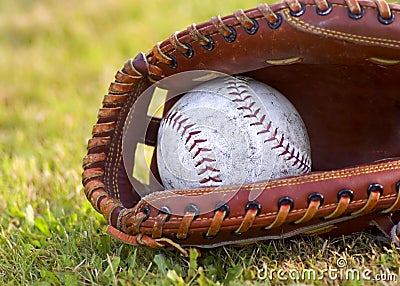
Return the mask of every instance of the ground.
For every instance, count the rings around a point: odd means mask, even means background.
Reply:
[[[115,73],[125,61],[141,51],[147,52],[157,41],[166,39],[172,32],[183,29],[194,22],[202,22],[217,14],[227,14],[241,8],[256,7],[257,1],[173,1],[114,1],[110,0],[64,1],[0,0],[0,214],[0,283],[8,285],[217,285],[274,285],[296,283],[323,285],[373,285],[385,278],[381,285],[395,285],[394,275],[399,275],[400,256],[394,246],[386,243],[369,234],[359,234],[327,240],[319,237],[260,243],[244,247],[224,247],[202,252],[201,258],[192,250],[190,258],[184,258],[169,250],[155,250],[125,245],[114,240],[105,234],[106,222],[92,208],[84,196],[81,183],[81,161],[102,99]]]

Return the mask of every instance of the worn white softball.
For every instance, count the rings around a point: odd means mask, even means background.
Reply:
[[[239,77],[223,77],[201,84],[185,94],[169,111],[163,119],[160,126],[158,136],[157,157],[158,169],[165,189],[184,189],[211,186],[233,185],[253,182],[306,173],[311,170],[310,146],[306,128],[299,114],[291,103],[281,94],[276,90],[265,84],[249,78]]]

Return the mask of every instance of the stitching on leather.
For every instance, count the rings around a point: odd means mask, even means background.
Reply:
[[[120,193],[117,179],[118,177],[118,169],[121,161],[122,155],[121,148],[122,150],[122,139],[123,133],[121,129],[122,134],[117,134],[120,138],[117,140],[111,140],[110,148],[108,154],[116,157],[112,157],[113,161],[106,164],[105,171],[105,177],[107,182],[111,184],[113,197],[116,199],[120,199]],[[134,108],[134,104],[131,106],[124,105],[121,109],[120,114],[123,114],[127,108]],[[137,90],[141,89],[144,83],[140,82],[137,86]],[[115,130],[119,130],[116,125]],[[108,158],[111,156],[107,156]],[[131,118],[128,119],[131,120]]]
[[[355,42],[372,44],[385,46],[399,48],[400,46],[400,41],[396,40],[381,38],[372,37],[346,33],[324,28],[317,27],[309,23],[305,22],[299,18],[290,16],[288,9],[282,9],[288,22],[292,23],[294,25],[317,34],[328,36],[332,38],[349,40]],[[337,4],[332,4],[333,6],[342,7],[346,7],[348,6]],[[370,9],[377,10],[370,7],[365,7],[365,9]],[[392,12],[399,14],[396,10]],[[314,5],[306,5],[309,6],[316,6]]]
[[[321,28],[314,30],[315,31],[321,30],[320,34],[328,35],[332,35],[337,37],[341,39],[345,38],[346,39],[362,42],[371,43],[376,43],[373,41],[377,41],[381,44],[387,46],[399,47],[399,44],[387,44],[390,43],[400,43],[399,41],[369,37],[349,34],[339,32],[330,30],[325,30],[329,33],[324,34]],[[344,170],[341,175],[339,171],[338,176],[332,175],[326,175],[319,178],[312,179],[308,181],[309,182],[317,182],[322,180],[340,178],[345,178],[351,176],[359,174],[367,174],[381,170],[392,170],[397,169],[398,164],[390,164],[381,168],[366,168],[364,172],[353,172],[348,174],[344,174]],[[119,194],[118,185],[116,180],[117,176],[116,171],[118,168],[120,160],[120,155],[118,155],[114,169],[114,177],[112,183],[113,187],[116,187],[117,192],[114,193],[118,198]],[[307,182],[306,180],[301,180],[297,181],[295,180],[293,181],[280,181],[276,184],[272,184],[267,187],[282,186],[288,186],[293,185],[297,183]],[[120,148],[120,144],[119,141],[116,147],[114,142],[112,142],[110,148],[110,153],[113,153],[115,148]],[[312,26],[308,24],[303,22],[303,27],[312,30]],[[108,166],[105,171],[107,175],[112,169]],[[264,186],[261,184],[257,186],[260,190]],[[287,8],[283,8],[285,9],[280,9],[283,11],[287,14]],[[346,7],[345,5],[333,4],[335,6],[339,6]],[[226,188],[227,192],[231,192],[233,189]],[[376,10],[376,9],[367,6],[366,9],[371,9]],[[392,197],[393,195],[388,196],[382,196],[382,198]],[[162,198],[158,197],[153,200],[153,202]],[[393,13],[400,14],[396,10],[391,12]],[[293,24],[293,18],[289,17],[289,18]],[[263,18],[265,17],[261,16],[256,18],[257,19]],[[239,26],[242,24],[238,23],[238,24],[232,26]],[[210,35],[218,34],[218,32],[215,32]],[[204,194],[202,191],[196,194]],[[175,195],[164,197],[167,198]],[[314,5],[307,5],[310,6],[316,6]],[[311,29],[307,27],[309,25]]]
[[[277,214],[279,210],[276,211],[258,215],[257,218],[264,218],[269,216],[273,216]],[[230,217],[223,219],[227,221],[232,220],[244,219],[244,216],[238,216],[236,217]],[[393,197],[397,197],[397,194],[390,194],[392,195],[381,196],[379,200],[383,199],[387,199]],[[365,200],[361,200],[353,201],[349,206],[349,207],[354,204],[363,203],[367,201],[369,199],[363,199]],[[295,213],[302,212],[307,210],[307,208],[292,210],[289,214]],[[338,205],[334,203],[332,204],[320,207],[318,212],[335,205]],[[208,221],[209,221],[213,219],[213,217],[208,218],[200,217],[199,217],[195,220]],[[172,221],[181,221],[183,217],[173,217],[169,220]],[[153,220],[157,217],[151,216],[150,216],[147,221],[152,220]]]
[[[290,11],[289,7],[285,7],[272,12],[276,13],[275,14],[282,12],[287,16],[289,15],[288,20],[290,19],[293,20],[291,16],[290,15]],[[175,51],[177,51],[173,44],[171,42],[171,48],[164,51],[161,51],[165,54],[171,54]],[[339,7],[343,8],[348,9],[348,6],[346,4],[342,4],[332,3],[331,5],[334,7]],[[221,33],[217,30],[208,34],[204,34],[204,36],[211,36],[218,35]],[[363,4],[363,8],[373,10],[379,12],[376,6],[372,7],[364,5]],[[377,40],[381,40],[389,42],[396,42],[400,44],[400,41],[393,40],[387,39],[383,39],[375,38],[376,39]],[[259,16],[252,18],[255,20],[266,19],[263,14]],[[375,39],[371,37],[363,36],[353,35],[351,36],[369,39]],[[231,26],[236,28],[238,27],[242,27],[242,26],[239,21],[238,23],[229,26]],[[196,42],[192,37],[188,37],[191,39],[186,43],[192,43]],[[317,7],[317,5],[315,4],[305,4],[306,6],[311,7]],[[400,14],[400,11],[395,10],[391,10],[391,12],[396,14]],[[299,18],[293,18],[299,20],[300,22]]]
[[[162,200],[174,197],[179,197],[179,195],[168,195],[170,196],[165,196],[157,197],[156,199],[152,200],[146,200],[140,204],[140,206],[144,205],[151,204],[156,201],[161,200]],[[217,191],[212,193],[216,194],[214,193],[221,194],[228,193],[233,191],[237,191],[235,189],[231,190],[232,189],[228,189],[224,191]],[[207,195],[199,191],[199,193],[197,193],[193,196],[200,195]],[[259,189],[251,189],[256,191],[258,190],[261,190],[261,188]],[[384,196],[380,197],[383,198],[384,198]],[[354,203],[353,201],[352,203]]]
[[[296,179],[285,180],[285,179],[273,181],[269,182],[267,186],[265,183],[258,183],[242,187],[241,190],[254,190],[256,191],[263,190],[267,187],[270,188],[292,186],[305,183],[311,183],[329,180],[331,179],[346,178],[354,176],[363,175],[379,172],[396,170],[400,168],[400,162],[393,163],[377,166],[365,167],[355,170],[345,170],[333,171],[328,174],[311,174],[304,177],[300,177]],[[178,197],[181,195],[189,195],[193,196],[202,195],[207,195],[204,191],[198,190],[188,190],[184,191],[170,192],[163,196],[163,192],[153,193],[144,198],[149,204],[156,201],[170,198],[171,197]],[[232,192],[236,192],[238,188],[226,187],[220,187],[210,193],[215,194],[222,194]]]
[[[171,46],[171,48],[165,51],[161,50],[164,48],[160,48],[161,53],[167,56],[171,54],[176,51],[178,51],[173,43],[170,42]],[[224,36],[218,30],[210,33],[208,34],[202,34],[199,29],[199,33],[201,33],[204,37],[211,36],[220,35]],[[184,44],[190,44],[200,42],[190,37],[189,38],[190,39],[189,41],[184,43]],[[229,26],[236,28],[239,27],[243,27],[239,21],[238,23]],[[261,15],[258,17],[252,18],[255,20],[265,19],[266,18],[262,15]],[[180,40],[178,37],[178,40],[182,43]]]
[[[109,153],[118,155],[116,156],[114,160],[114,164],[109,164],[112,165],[112,171],[110,168],[111,176],[111,182],[112,190],[115,199],[119,199],[120,197],[117,180],[117,172],[120,160],[120,150],[120,141],[122,140],[112,140],[112,143],[110,147],[110,151]],[[123,112],[125,108],[121,108],[121,112]],[[116,152],[114,150],[115,148]]]
[[[120,150],[121,140],[117,140],[117,145],[115,142],[111,142],[110,146],[109,153],[114,153],[116,149],[118,155],[116,159],[116,164],[114,164],[112,185],[115,189],[114,194],[118,199],[119,195],[119,192],[117,180],[117,172],[121,159]],[[357,39],[347,38],[355,41],[365,42],[378,41],[380,44],[388,46],[399,47],[398,43],[400,43],[399,41],[369,37],[354,35],[350,35],[351,37],[355,37]],[[328,32],[332,32],[332,35],[336,36],[339,38],[343,37],[341,35],[350,36],[349,35],[344,33],[328,30]],[[366,168],[364,174],[376,172],[374,168]],[[272,213],[260,214],[259,217],[263,217],[277,213],[276,211]],[[381,199],[389,198],[397,196],[392,194],[393,195],[382,196]],[[107,174],[112,171],[109,165],[105,170]],[[227,220],[244,218],[242,216],[234,218],[227,218]],[[394,167],[392,169],[388,168],[381,168],[381,170],[393,170],[396,168]],[[306,210],[307,209],[301,209],[299,210],[293,210],[294,213]],[[366,200],[361,200],[354,202],[351,204],[363,202]],[[388,166],[397,166],[399,164],[388,164]],[[322,179],[316,179],[309,182],[316,182]],[[200,218],[203,220],[209,220],[213,218]],[[396,10],[391,12],[393,13],[400,14]],[[372,9],[374,8],[368,7],[363,7],[368,9]],[[321,208],[322,210],[328,206],[328,205]],[[333,4],[336,6],[345,6],[343,5],[339,5]],[[330,204],[329,206],[336,205],[337,204]],[[241,26],[239,24],[232,26]],[[265,17],[260,17],[256,19],[264,18]],[[389,43],[397,43],[395,44],[387,44]],[[116,204],[113,209],[118,206]],[[309,24],[304,23],[305,26]],[[140,83],[137,88],[141,86]],[[343,175],[342,177],[348,177]],[[335,178],[333,175],[331,178]],[[291,185],[289,182],[287,185]],[[155,219],[152,216],[151,219]],[[231,190],[227,189],[229,191],[233,191]],[[200,194],[205,194],[201,192]],[[111,210],[110,214],[113,212]],[[313,30],[317,31],[318,29]],[[327,178],[329,179],[329,175]],[[262,186],[260,183],[260,187]],[[281,186],[285,186],[284,184]],[[329,34],[324,35],[330,35]]]
[[[120,197],[120,193],[117,179],[118,177],[118,168],[120,164],[122,156],[122,146],[123,132],[121,129],[120,139],[116,142],[118,143],[116,147],[117,151],[117,157],[114,163],[114,173],[112,184],[115,191],[114,193],[117,199],[118,198]],[[137,87],[137,91],[141,89],[143,85],[143,82],[140,82]],[[121,110],[122,115],[128,107],[125,105]],[[129,126],[131,122],[132,118],[133,117],[129,117],[128,125],[123,125],[125,126]],[[135,104],[132,104],[130,107],[132,111],[135,107]]]

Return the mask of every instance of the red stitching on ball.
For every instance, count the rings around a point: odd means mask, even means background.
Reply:
[[[218,176],[214,177],[209,176],[208,178],[205,178],[200,181],[201,184],[204,184],[210,181],[216,182],[217,183],[221,183],[222,181]]]
[[[214,162],[217,160],[209,158],[205,157],[207,158],[202,158],[201,160],[196,163],[195,167],[197,167],[204,163],[205,162]]]
[[[271,137],[265,140],[264,143],[267,142],[268,142],[272,141],[277,140],[277,132],[278,128],[276,128],[274,132],[271,136]],[[269,123],[272,125],[272,122]]]
[[[200,143],[206,142],[208,140],[204,139],[198,139],[194,140],[194,143],[190,146],[189,151],[192,151],[194,148],[195,147]]]
[[[195,164],[195,168],[199,169],[197,174],[200,176],[208,172],[216,173],[218,174],[209,175],[205,178],[201,178],[200,184],[204,184],[212,181],[216,183],[221,183],[222,181],[219,177],[220,170],[214,166],[210,164],[216,162],[216,160],[208,156],[207,153],[212,152],[212,149],[203,147],[201,147],[202,143],[207,142],[207,139],[200,138],[196,139],[193,139],[195,135],[199,134],[203,131],[196,129],[195,123],[190,123],[189,117],[184,117],[183,114],[178,114],[179,112],[175,111],[168,114],[165,119],[165,124],[170,126],[178,132],[182,130],[181,136],[185,139],[185,145],[189,153],[190,152],[197,148],[195,153],[192,158],[193,159],[199,158],[198,159]],[[190,141],[194,141],[189,145],[188,145]],[[190,129],[195,129],[191,131]]]
[[[189,125],[185,125],[183,128],[182,136],[184,136],[187,130],[195,125],[196,124],[187,124]],[[200,131],[195,131],[197,132],[190,132],[188,137],[187,138],[186,143],[189,141],[193,134],[194,135],[200,133]]]
[[[240,110],[248,110],[249,112],[253,112],[252,109],[252,108],[256,102],[252,101],[254,102],[252,102],[247,106],[241,106],[236,109]]]
[[[198,149],[193,157],[193,159],[197,157],[201,152],[207,152],[212,151],[211,149],[207,148],[200,148],[202,147],[198,148]]]
[[[176,116],[177,112],[172,112],[168,114],[166,118],[167,123],[170,119],[171,121],[173,117]]]
[[[263,125],[263,123],[265,119],[266,115],[264,115],[260,118],[261,119],[256,122],[251,123],[250,126]],[[261,133],[259,132],[258,132],[257,135]]]
[[[197,174],[200,175],[201,175],[208,171],[215,172],[219,172],[221,171],[217,169],[208,165],[206,165],[206,167]]]
[[[182,126],[182,124],[186,122],[188,119],[189,118],[186,118],[178,122],[178,126],[177,130],[179,131],[179,130]]]
[[[172,128],[174,128],[178,121],[182,116],[181,114],[179,115],[177,115],[179,116],[173,119],[173,123]],[[177,130],[178,132],[179,130],[179,126]]]
[[[257,120],[257,114],[259,113],[260,109],[259,107],[258,109],[257,109],[251,114],[246,115],[243,117],[248,118],[256,118]]]
[[[249,95],[243,98],[237,98],[232,101],[234,102],[243,102],[251,98],[251,96]],[[239,93],[231,92],[230,94],[240,95],[239,94]]]
[[[189,143],[188,142],[192,137],[193,136],[202,132],[198,130],[197,131],[193,131],[189,132],[189,134],[186,139],[185,144]],[[185,131],[189,128],[194,126],[196,124],[190,124],[192,125],[188,125],[184,127],[184,132],[182,134],[183,137]]]
[[[284,149],[279,155],[280,156],[285,155],[289,153],[290,143],[288,143]]]
[[[270,130],[272,123],[270,120],[266,128],[258,132],[257,131],[257,135],[259,135],[265,133],[269,133],[270,131]],[[261,123],[259,124],[263,124],[263,122],[266,116],[264,114],[262,120],[258,121]]]
[[[272,149],[283,148],[284,148],[283,144],[284,140],[284,135],[282,135],[280,140],[278,144],[272,147]],[[276,137],[278,128],[276,128],[274,135],[274,140]]]
[[[294,156],[295,150],[295,148],[293,148],[289,154],[291,155],[287,158],[288,161],[294,158],[296,158],[295,154]]]
[[[240,104],[240,105],[237,109],[248,113],[244,115],[244,118],[248,118],[255,119],[255,122],[250,123],[250,126],[256,126],[261,125],[266,127],[257,133],[257,135],[268,134],[268,138],[264,140],[264,143],[279,140],[276,145],[271,148],[274,149],[284,149],[278,156],[290,155],[285,161],[294,161],[292,165],[304,171],[310,169],[309,162],[305,157],[300,155],[300,152],[296,151],[294,147],[290,151],[290,145],[288,142],[285,146],[285,138],[283,134],[282,134],[280,139],[278,139],[278,128],[275,128],[273,132],[271,129],[272,125],[272,121],[265,122],[266,115],[264,114],[260,116],[260,112],[261,108],[253,108],[256,103],[252,97],[248,92],[249,87],[245,79],[228,79],[225,83],[229,85],[227,88],[229,90],[229,94],[235,96],[231,101]],[[245,103],[250,101],[247,106]]]

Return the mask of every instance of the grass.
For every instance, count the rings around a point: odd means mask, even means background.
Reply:
[[[346,269],[369,270],[374,274],[389,273],[399,275],[400,256],[394,247],[366,234],[361,234],[333,239],[303,238],[255,244],[245,247],[223,247],[203,252],[201,258],[192,250],[189,258],[184,258],[169,250],[155,250],[125,245],[115,241],[105,234],[106,223],[102,217],[94,211],[84,196],[80,182],[81,162],[101,101],[115,72],[128,59],[140,52],[149,50],[155,43],[168,37],[173,31],[182,29],[194,22],[202,22],[217,14],[226,14],[240,8],[246,9],[257,5],[257,1],[183,1],[168,2],[159,0],[149,1],[74,0],[66,1],[0,0],[0,136],[0,283],[4,285],[198,285],[254,285],[300,283],[323,285],[372,285],[377,283],[360,279],[332,279],[326,276],[315,279],[296,279],[295,271],[312,270],[335,268],[340,259],[346,259]],[[279,279],[277,270],[286,271],[285,280]],[[382,286],[398,283],[387,282]]]

